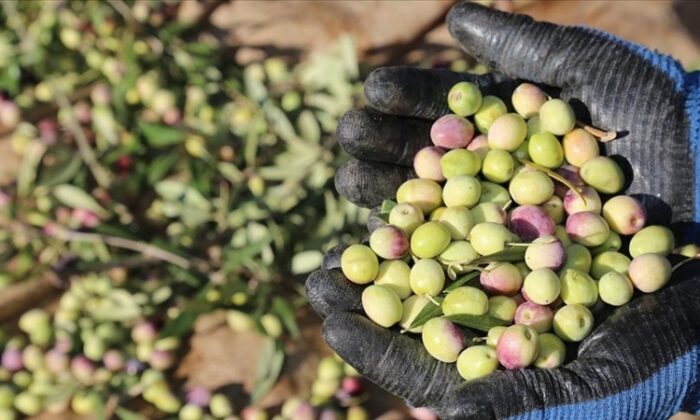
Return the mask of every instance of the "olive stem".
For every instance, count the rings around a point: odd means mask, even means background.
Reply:
[[[505,203],[502,207],[502,210],[505,212],[507,212],[508,208],[513,204],[513,200],[509,200],[509,201]]]
[[[568,180],[559,174],[544,167],[528,160],[520,158],[518,158],[518,161],[529,168],[538,170],[543,172],[551,178],[555,180],[560,182],[570,189],[583,201],[586,206],[587,202],[583,195],[581,190]]]
[[[440,303],[435,300],[433,296],[428,295],[424,295],[428,300],[436,306],[440,307],[441,305]]]
[[[119,237],[74,231],[59,227],[47,235],[49,236],[68,241],[80,241],[94,243],[103,242],[108,245],[137,252],[145,256],[168,262],[185,270],[191,269],[194,264],[188,259],[172,253],[156,246],[141,242]]]
[[[50,87],[61,111],[67,115],[66,127],[72,134],[78,148],[78,151],[82,159],[87,166],[99,186],[106,189],[110,186],[112,180],[110,175],[106,169],[101,165],[91,147],[79,123],[71,105],[65,94],[57,87],[53,81],[50,81]]]
[[[478,266],[468,265],[463,265],[459,263],[455,263],[455,264],[450,265],[450,267],[457,266],[457,268],[460,272],[460,274],[462,274],[466,271],[478,271],[480,272],[487,271],[483,268]]]
[[[582,128],[586,131],[599,139],[599,141],[605,143],[613,140],[617,138],[617,132],[612,130],[608,131],[605,131],[578,121],[577,122],[577,126]]]
[[[690,261],[696,260],[698,258],[690,257],[685,257],[687,258],[683,260],[673,266],[671,271],[672,273],[676,271],[675,270],[679,268]]]

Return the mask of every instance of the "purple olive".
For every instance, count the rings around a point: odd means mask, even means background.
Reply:
[[[529,242],[541,236],[550,236],[554,234],[555,228],[555,223],[544,209],[540,207],[532,205],[523,205],[513,209],[510,215],[510,229],[524,241]]]

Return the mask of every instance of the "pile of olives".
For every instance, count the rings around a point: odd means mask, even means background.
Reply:
[[[460,375],[467,380],[484,376],[499,368],[518,369],[527,367],[554,368],[566,361],[566,342],[579,342],[589,335],[594,325],[594,315],[606,305],[619,306],[631,301],[636,290],[649,294],[662,288],[671,278],[672,266],[666,257],[675,247],[672,231],[662,226],[646,226],[646,210],[636,198],[620,194],[625,185],[625,175],[614,159],[600,155],[601,130],[578,124],[569,103],[549,97],[536,85],[523,83],[513,91],[510,107],[497,96],[483,96],[476,84],[464,82],[452,86],[447,99],[451,113],[434,122],[430,134],[433,145],[420,150],[414,157],[415,179],[406,180],[396,192],[396,201],[385,201],[382,214],[387,222],[372,232],[367,245],[355,243],[342,253],[341,268],[348,280],[365,286],[361,301],[367,317],[384,328],[399,328],[406,334],[420,334],[427,352],[442,362],[456,363]]]

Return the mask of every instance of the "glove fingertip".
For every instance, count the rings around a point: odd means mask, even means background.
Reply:
[[[392,93],[401,89],[396,86],[396,81],[394,76],[395,72],[390,68],[381,67],[372,71],[368,76],[365,82],[364,89],[365,97],[372,108],[382,111],[393,109],[394,98]]]
[[[333,312],[344,311],[359,311],[362,309],[361,298],[363,287],[352,283],[346,279],[340,270],[325,270],[321,269],[310,274],[306,281],[305,286],[307,297],[314,310],[322,317],[327,316]]]
[[[335,177],[335,187],[338,192],[356,205],[367,208],[371,208],[380,205],[383,200],[393,196],[395,192],[402,183],[411,177],[413,173],[411,169],[394,165],[352,160],[345,165],[339,168]]]
[[[382,217],[381,212],[381,207],[374,207],[370,212],[367,222],[367,227],[370,234],[375,230],[388,224],[386,220]]]
[[[345,244],[340,244],[330,249],[325,255],[322,264],[322,268],[326,270],[335,269],[341,267],[341,258],[344,251],[348,246]]]

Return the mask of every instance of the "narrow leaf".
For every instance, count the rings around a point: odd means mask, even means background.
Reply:
[[[116,408],[115,413],[117,417],[121,420],[143,420],[147,419],[143,416],[137,413],[120,406]]]
[[[281,347],[280,343],[270,339],[264,348],[258,360],[253,389],[251,393],[251,403],[255,403],[261,398],[266,395],[276,382],[281,372],[284,361],[284,353]]]
[[[384,200],[382,203],[380,210],[380,214],[389,214],[393,208],[397,206],[396,202],[392,200]]]
[[[492,327],[499,326],[505,326],[510,325],[510,322],[506,321],[487,315],[476,316],[478,315],[457,314],[459,315],[451,315],[446,317],[447,320],[462,326],[484,332],[488,332]]]
[[[147,178],[149,184],[153,184],[165,177],[170,170],[178,161],[182,157],[176,153],[169,153],[156,157],[147,168]]]
[[[43,143],[37,142],[30,143],[25,152],[20,165],[17,177],[17,185],[18,195],[23,196],[29,195],[36,179],[39,164],[46,150],[46,146]]]
[[[180,128],[171,127],[163,125],[143,122],[139,122],[138,125],[146,140],[150,146],[160,148],[174,145],[183,142],[185,138],[184,130]]]
[[[307,110],[303,110],[300,114],[297,120],[297,125],[299,129],[300,134],[303,139],[315,143],[319,143],[321,136],[321,130],[316,119],[311,111]]]
[[[300,333],[296,320],[293,309],[287,300],[280,297],[275,297],[272,302],[272,308],[277,315],[279,316],[285,327],[290,333],[294,338],[299,337]]]
[[[43,186],[52,186],[68,182],[76,176],[80,170],[82,165],[82,160],[79,154],[73,154],[67,157],[58,164],[52,167],[43,169],[38,183]]]
[[[100,216],[105,216],[107,213],[92,196],[80,188],[69,184],[61,184],[54,187],[53,192],[54,195],[58,201],[67,206],[76,209],[86,209]]]
[[[446,288],[443,291],[443,293],[447,293],[457,288],[462,286],[467,285],[474,283],[479,280],[480,272],[476,271],[465,275],[456,280]]]
[[[490,263],[495,262],[519,262],[524,260],[525,250],[526,252],[526,247],[520,246],[515,247],[510,247],[496,253],[481,257],[477,259],[470,262],[470,265],[481,265]]]
[[[551,170],[528,160],[519,158],[518,161],[524,165],[530,168],[538,170],[543,172],[551,178],[563,184],[568,188],[574,191],[578,198],[585,204],[586,200],[582,193],[581,189],[577,187],[567,179],[558,173]]]
[[[435,318],[442,315],[441,306],[431,302],[426,305],[416,317],[413,321],[408,329],[412,329],[421,326],[431,319]],[[441,298],[435,298],[436,301],[441,304],[443,299]]]
[[[154,187],[157,193],[162,196],[165,200],[174,201],[180,199],[182,195],[184,195],[188,188],[188,185],[182,182],[174,180],[166,180],[159,181]]]
[[[272,240],[268,237],[249,244],[243,248],[230,250],[230,256],[224,264],[223,270],[226,272],[231,272],[239,267],[247,260],[260,253],[265,246],[269,245]]]
[[[178,337],[183,337],[192,331],[192,327],[197,319],[199,315],[211,311],[214,306],[211,302],[208,302],[203,299],[195,299],[186,304],[185,308],[179,313],[177,317],[167,322],[160,333],[160,338],[173,336]],[[207,291],[210,289],[206,288],[202,290]]]

